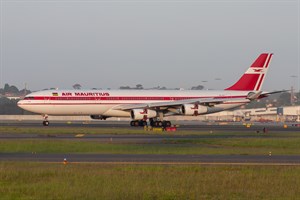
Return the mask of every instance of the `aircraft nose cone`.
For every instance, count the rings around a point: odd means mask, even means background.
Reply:
[[[17,106],[22,108],[23,104],[23,100],[21,100],[17,102]]]

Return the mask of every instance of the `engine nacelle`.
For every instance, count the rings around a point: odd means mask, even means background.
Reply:
[[[157,112],[153,110],[145,109],[135,109],[131,110],[131,118],[134,120],[139,120],[146,119],[144,120],[151,118],[157,117]]]
[[[92,115],[90,116],[92,119],[99,120],[105,120],[109,117],[106,116],[100,115]]]
[[[181,108],[183,115],[192,116],[196,116],[200,114],[203,114],[208,113],[208,108],[205,106],[200,105],[196,104],[183,104]]]

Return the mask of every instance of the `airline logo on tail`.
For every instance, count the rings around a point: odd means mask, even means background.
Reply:
[[[244,73],[249,74],[257,74],[264,73],[267,71],[265,69],[261,68],[250,68]]]
[[[260,90],[262,85],[265,78],[265,74],[266,74],[273,54],[269,53],[263,53],[258,57],[250,67],[238,81],[233,85],[225,90],[233,90],[252,91],[258,91]]]

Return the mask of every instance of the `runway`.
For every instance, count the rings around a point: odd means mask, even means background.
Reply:
[[[127,163],[136,164],[213,164],[222,164],[226,165],[230,164],[234,165],[238,164],[245,165],[300,165],[300,156],[296,155],[295,156],[279,155],[274,156],[264,155],[164,155],[142,154],[41,154],[19,153],[0,153],[0,161],[20,161],[43,162],[63,162],[65,158],[70,163],[106,163],[129,164]]]
[[[179,126],[178,130],[189,131],[228,131],[232,132],[251,131],[261,131],[266,127],[269,131],[276,132],[283,132],[298,131],[300,130],[300,126],[296,127],[293,123],[288,123],[288,128],[284,128],[283,123],[262,123],[256,122],[248,128],[240,122],[234,122],[226,123],[228,122],[220,123],[207,122],[195,121],[174,121],[173,124]],[[127,121],[92,121],[88,122],[82,121],[69,122],[57,121],[51,121],[49,127],[59,127],[63,128],[67,127],[80,128],[123,128],[136,130],[144,128],[142,127],[130,127],[129,122]],[[26,127],[43,127],[41,121],[0,121],[0,126]]]
[[[92,130],[95,128],[118,129],[139,130],[143,131],[143,127],[132,127],[128,126],[127,122],[112,122],[108,121],[88,124],[81,122],[66,123],[58,122],[54,122],[48,127],[57,129],[57,134],[39,134],[38,129],[44,130],[48,128],[43,126],[37,121],[32,122],[1,122],[0,126],[5,127],[30,128],[34,128],[38,131],[35,133],[24,133],[20,134],[5,132],[0,133],[0,139],[11,140],[22,140],[31,139],[46,140],[50,139],[55,140],[75,140],[88,141],[88,140],[106,143],[136,144],[162,143],[166,140],[171,139],[184,139],[188,140],[199,139],[219,139],[242,138],[260,138],[263,133],[263,128],[267,129],[269,133],[281,133],[296,132],[300,130],[300,127],[289,126],[288,128],[284,128],[282,125],[274,124],[261,124],[253,125],[248,128],[241,124],[229,124],[225,125],[198,123],[200,122],[181,122],[178,131],[183,131],[188,132],[183,135],[163,132],[158,134],[153,132],[149,132],[146,134],[105,134],[105,132],[100,134],[63,134],[59,133],[59,128],[79,128],[83,130]],[[198,132],[206,132],[210,134],[194,134]],[[279,135],[274,137],[288,137]],[[242,134],[236,134],[234,133],[244,133]],[[226,133],[227,134],[220,134],[218,133]],[[191,134],[187,133],[191,132]]]
[[[88,153],[84,154],[78,153],[67,154],[51,153],[0,153],[0,161],[18,161],[47,162],[62,162],[65,157],[69,163],[93,162],[97,163],[134,164],[207,164],[216,165],[220,164],[233,165],[237,164],[246,165],[300,165],[300,155],[218,155],[179,155],[169,154],[165,155],[157,154],[110,154]],[[260,124],[254,125],[248,128],[240,124],[227,124],[225,125],[207,124],[195,122],[181,122],[179,130],[189,131],[193,132],[198,131],[206,131],[212,134],[184,134],[184,135],[168,133],[164,133],[134,134],[136,135],[128,134],[121,135],[115,134],[83,134],[79,137],[75,134],[55,134],[45,135],[37,133],[24,134],[8,133],[10,132],[0,133],[0,140],[67,140],[90,141],[94,141],[102,143],[119,144],[156,144],[165,145],[166,141],[171,140],[216,139],[245,138],[260,138],[262,134],[252,134],[258,132],[262,133],[262,128],[267,128],[270,133],[278,133],[299,132],[299,127],[290,126],[286,129],[280,124]],[[80,128],[84,130],[86,128],[116,128],[139,129],[143,128],[129,127],[127,122],[101,122],[88,124],[81,122],[72,123],[52,122],[50,127],[57,127],[57,131],[61,128]],[[24,127],[45,128],[39,122],[1,122],[0,126],[7,127],[16,127],[20,128]],[[274,136],[274,138],[287,137],[280,134]],[[233,134],[238,131],[246,134],[240,134]],[[227,134],[213,134],[225,132]]]

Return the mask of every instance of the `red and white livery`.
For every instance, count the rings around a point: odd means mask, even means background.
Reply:
[[[177,115],[194,116],[218,112],[234,108],[248,103],[253,100],[265,97],[272,93],[262,92],[261,89],[273,54],[267,53],[262,53],[236,83],[224,90],[210,90],[206,91],[188,90],[97,90],[50,90],[35,92],[28,95],[22,100],[18,102],[18,106],[31,112],[43,114],[44,118],[44,125],[49,125],[47,118],[48,115],[88,115],[95,119],[105,119],[109,117],[132,117],[131,126],[141,126],[146,125],[148,119],[152,126],[171,126],[171,122],[162,120],[166,116]]]

